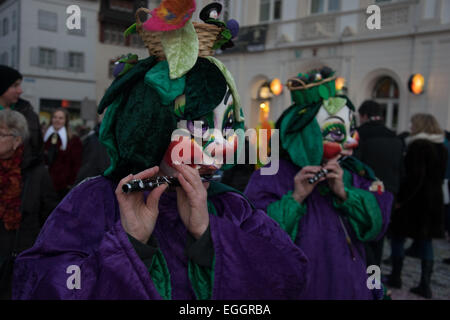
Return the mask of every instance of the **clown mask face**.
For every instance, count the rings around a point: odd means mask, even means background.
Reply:
[[[235,132],[235,111],[233,99],[230,89],[227,88],[225,96],[217,107],[206,115],[198,119],[192,120],[186,120],[180,119],[178,123],[178,128],[172,136],[172,141],[161,165],[168,174],[174,173],[173,164],[182,163],[190,165],[199,170],[201,174],[209,174],[214,172],[221,168],[224,164],[229,164],[234,161],[240,139],[239,132]]]
[[[353,154],[353,150],[358,146],[359,138],[356,128],[356,122],[354,113],[346,104],[346,100],[341,98],[332,98],[324,102],[324,104],[320,109],[316,117],[322,132],[324,153],[324,160],[328,160],[333,159],[339,156],[350,156]]]

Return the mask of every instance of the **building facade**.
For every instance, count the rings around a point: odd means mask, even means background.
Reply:
[[[41,121],[48,124],[52,110],[62,106],[67,107],[73,119],[79,119],[85,111],[86,107],[95,101],[95,46],[98,32],[97,23],[98,5],[96,1],[88,1],[44,0],[7,0],[0,3],[0,19],[2,23],[2,29],[0,41],[0,49],[1,63],[12,66],[20,70],[24,77],[22,87],[24,91],[23,98],[29,100],[41,117]],[[81,20],[80,29],[72,29],[67,26],[67,21],[71,16],[66,9],[73,4],[78,5],[81,10]]]
[[[237,82],[249,127],[256,127],[260,121],[262,112],[268,112],[271,120],[275,121],[291,103],[288,90],[278,97],[263,99],[259,95],[261,86],[274,78],[280,78],[285,84],[290,77],[317,67],[328,65],[337,71],[337,75],[345,78],[348,95],[357,107],[366,99],[375,99],[385,107],[386,125],[400,132],[408,129],[410,117],[415,113],[424,112],[434,114],[444,128],[450,129],[450,62],[448,58],[450,50],[450,0],[246,0],[241,1],[223,1],[230,18],[234,18],[241,23],[241,31],[233,49],[218,53],[219,58],[227,65]],[[425,93],[417,96],[408,91],[409,76],[416,73],[422,74],[425,79]],[[374,13],[366,13],[370,5],[376,5],[380,8],[381,28],[372,30],[367,25]],[[263,105],[271,107],[261,109]]]

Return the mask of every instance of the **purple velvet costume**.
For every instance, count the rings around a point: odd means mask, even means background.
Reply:
[[[161,299],[145,266],[136,253],[121,224],[118,204],[114,194],[116,185],[102,176],[83,183],[72,191],[51,214],[33,248],[23,253],[16,259],[13,288],[13,298],[18,299]],[[210,215],[210,227],[215,255],[214,281],[212,299],[299,299],[302,290],[307,284],[307,260],[302,252],[277,225],[263,211],[253,209],[241,195],[233,193],[224,193],[211,198],[218,215]],[[176,194],[172,192],[163,195],[160,201],[160,212],[154,232],[171,273],[172,299],[196,299],[188,277],[188,259],[184,253],[187,233],[177,211]],[[78,265],[81,271],[81,289],[68,290],[66,283],[70,275],[65,270],[71,265]]]
[[[307,256],[311,267],[311,271],[307,289],[302,294],[302,299],[330,299],[341,300],[356,299],[360,300],[373,299],[380,299],[383,294],[382,290],[369,290],[366,285],[369,276],[366,272],[365,252],[363,243],[357,239],[350,225],[344,222],[354,245],[357,247],[356,254],[356,261],[353,261],[349,247],[342,227],[338,218],[337,211],[333,206],[331,195],[322,196],[316,188],[306,201],[307,209],[305,216],[301,218],[295,242]],[[254,173],[245,192],[250,201],[258,208],[266,211],[269,204],[279,200],[290,191],[294,191],[294,177],[301,169],[290,162],[285,160],[280,160],[280,166],[277,176],[261,176],[260,171]],[[378,237],[383,237],[388,225],[393,198],[391,194],[386,192],[382,194],[374,193],[382,213],[382,229]],[[372,182],[352,173],[354,187],[367,190]]]

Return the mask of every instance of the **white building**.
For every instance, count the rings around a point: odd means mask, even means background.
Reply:
[[[95,101],[95,46],[98,35],[97,21],[98,5],[97,1],[35,0],[7,0],[0,3],[0,18],[2,26],[0,42],[0,49],[1,63],[16,67],[23,75],[23,98],[29,100],[34,107],[36,111],[40,112],[41,119],[48,118],[51,111],[60,106],[66,106],[74,117],[80,117],[83,102]],[[66,12],[67,8],[74,4],[78,5],[81,10],[81,29],[69,30],[66,24],[67,19],[72,15]]]
[[[280,78],[285,84],[288,78],[322,65],[328,65],[337,71],[338,75],[345,78],[349,96],[357,108],[365,99],[375,98],[386,107],[386,123],[399,132],[408,129],[410,116],[418,112],[434,113],[444,128],[450,129],[450,0],[261,0],[223,0],[229,18],[234,18],[240,22],[242,28],[235,48],[218,55],[235,77],[244,106],[248,127],[254,127],[258,124],[261,113],[258,91],[262,84],[274,78]],[[283,95],[270,99],[270,120],[276,120],[291,103],[289,93],[286,89]],[[413,73],[422,73],[426,82],[425,94],[418,96],[408,92],[407,83]],[[377,4],[381,10],[381,30],[370,30],[367,26],[367,20],[371,15],[366,12],[368,7]],[[199,8],[211,1],[203,1]]]

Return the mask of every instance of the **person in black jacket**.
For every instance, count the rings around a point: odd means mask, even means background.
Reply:
[[[402,286],[401,273],[404,256],[404,243],[406,237],[414,239],[418,247],[418,254],[422,261],[422,271],[420,283],[418,287],[411,289],[411,292],[418,294],[426,298],[432,298],[432,293],[430,284],[433,270],[434,258],[432,239],[444,237],[444,214],[443,191],[442,187],[445,175],[447,159],[447,150],[444,145],[444,132],[440,127],[437,121],[431,114],[417,114],[411,118],[411,136],[406,139],[407,151],[405,158],[405,177],[401,184],[396,208],[391,217],[392,251],[392,273],[389,277],[388,285],[399,288]]]
[[[396,135],[396,133],[385,126],[382,116],[383,112],[382,108],[376,101],[365,101],[358,110],[360,118],[360,127],[357,129],[360,137],[360,142],[359,146],[354,155],[374,170],[377,177],[384,183],[386,190],[392,193],[395,197],[399,191],[403,159],[403,143]],[[380,266],[382,258],[384,238],[378,241],[366,243],[367,265],[375,265]]]
[[[27,122],[23,115],[13,110],[0,110],[0,262],[1,270],[0,299],[10,299],[11,289],[8,280],[13,271],[3,266],[11,262],[11,255],[13,251],[19,253],[32,247],[44,223],[51,212],[57,206],[57,200],[48,171],[43,162],[29,163],[24,163],[24,149],[23,144],[27,141],[28,131]]]
[[[23,76],[16,70],[7,66],[0,65],[0,110],[5,109],[11,109],[20,112],[26,119],[28,124],[29,138],[25,141],[24,152],[23,167],[35,165],[43,161],[43,138],[38,116],[29,102],[20,98],[20,96],[23,92],[21,86]]]
[[[109,167],[110,163],[110,159],[107,152],[106,147],[100,143],[99,138],[100,122],[96,127],[85,136],[81,138],[82,143],[83,147],[82,156],[82,161],[81,166],[76,179],[75,184],[77,184],[90,177],[95,177],[102,174]]]

